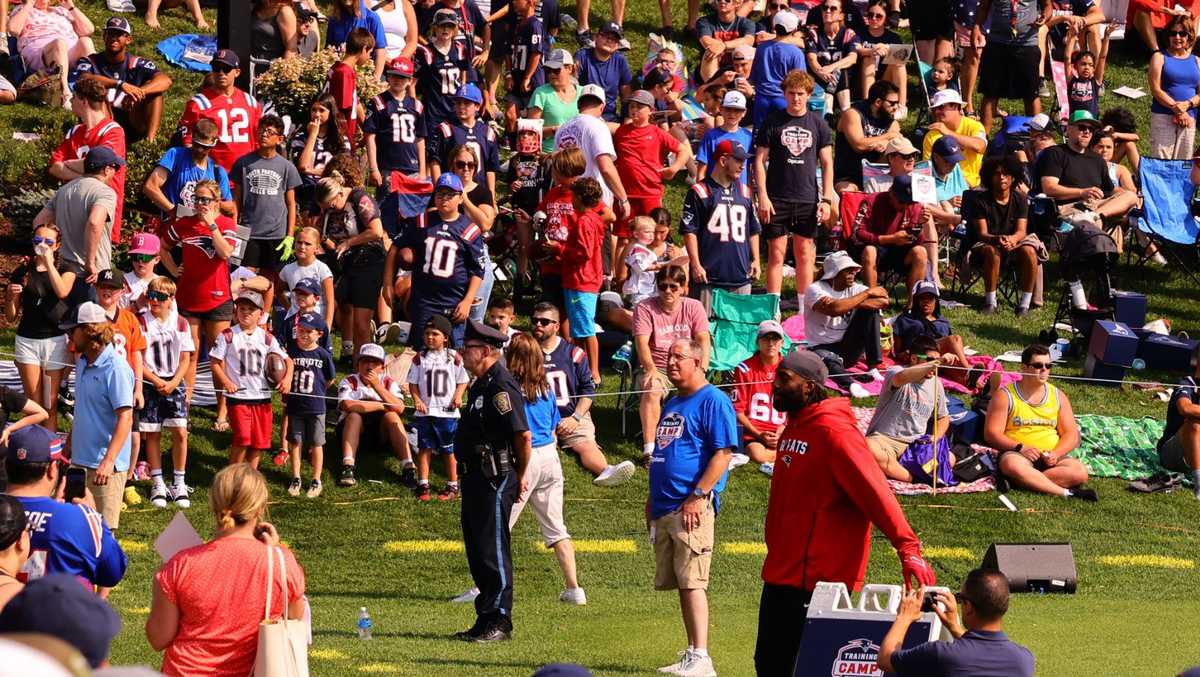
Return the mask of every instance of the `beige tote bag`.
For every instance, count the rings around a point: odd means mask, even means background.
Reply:
[[[259,625],[258,646],[253,677],[309,677],[307,660],[307,630],[302,620],[288,618],[286,563],[281,548],[268,545],[268,569],[266,607],[263,620]],[[278,557],[284,592],[283,619],[271,621],[270,616],[272,606],[273,570],[276,557]]]

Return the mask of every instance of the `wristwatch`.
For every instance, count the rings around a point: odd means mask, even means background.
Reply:
[[[570,418],[574,419],[577,422],[581,422],[582,418],[582,416],[579,412],[575,412],[571,414]]]
[[[700,498],[707,498],[710,494],[710,492],[703,491],[698,485],[692,491],[692,496]]]

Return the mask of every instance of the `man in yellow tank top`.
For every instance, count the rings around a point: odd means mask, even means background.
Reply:
[[[993,395],[985,420],[985,442],[1000,452],[998,467],[1002,474],[1017,485],[1036,492],[1095,501],[1099,498],[1093,489],[1082,486],[1088,479],[1087,467],[1069,455],[1079,443],[1079,434],[1072,408],[1066,394],[1048,382],[1051,365],[1049,350],[1044,346],[1035,344],[1028,347],[1022,353],[1021,380],[1002,388]]]

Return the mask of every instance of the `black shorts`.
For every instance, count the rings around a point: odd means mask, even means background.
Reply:
[[[985,47],[981,58],[979,80],[979,89],[984,98],[1006,98],[1028,100],[1036,98],[1039,90],[1038,67],[1040,52],[1037,45],[1027,46],[1017,46],[997,43],[989,41]]]
[[[562,285],[562,279],[560,275],[556,275],[544,273],[541,275],[542,291],[539,301],[551,303],[559,309],[561,317],[565,317],[565,311],[566,307],[565,296]]]
[[[818,227],[816,203],[794,202],[773,199],[774,215],[769,223],[763,225],[763,235],[770,240],[790,234],[812,239],[816,237]]]
[[[190,311],[183,308],[179,308],[179,314],[186,318],[190,318],[198,320],[201,322],[209,322],[232,321],[234,314],[234,301],[228,300],[210,310],[199,312]]]
[[[282,238],[277,239],[250,239],[246,243],[241,265],[261,271],[279,271],[282,267],[281,256],[282,252],[277,250],[282,242]]]
[[[951,40],[954,36],[954,13],[952,3],[948,0],[919,0],[907,3],[911,30],[915,40],[934,40],[938,39]]]
[[[876,272],[895,271],[906,273],[908,269],[905,259],[916,245],[898,246],[873,245],[876,250]],[[853,257],[858,261],[862,262],[862,251],[864,247],[858,247],[856,251],[851,252]]]
[[[338,304],[349,303],[353,308],[375,309],[382,290],[384,266],[384,259],[380,256],[359,256],[356,260],[342,261],[340,276],[335,285],[335,299]]]

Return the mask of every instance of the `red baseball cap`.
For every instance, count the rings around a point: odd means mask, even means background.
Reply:
[[[412,60],[403,56],[397,56],[387,63],[384,75],[410,78],[414,77],[414,66]]]
[[[736,142],[731,139],[725,139],[718,143],[713,153],[714,161],[718,160],[726,155],[731,155],[738,160],[745,160],[747,156],[746,150],[741,144]]]

